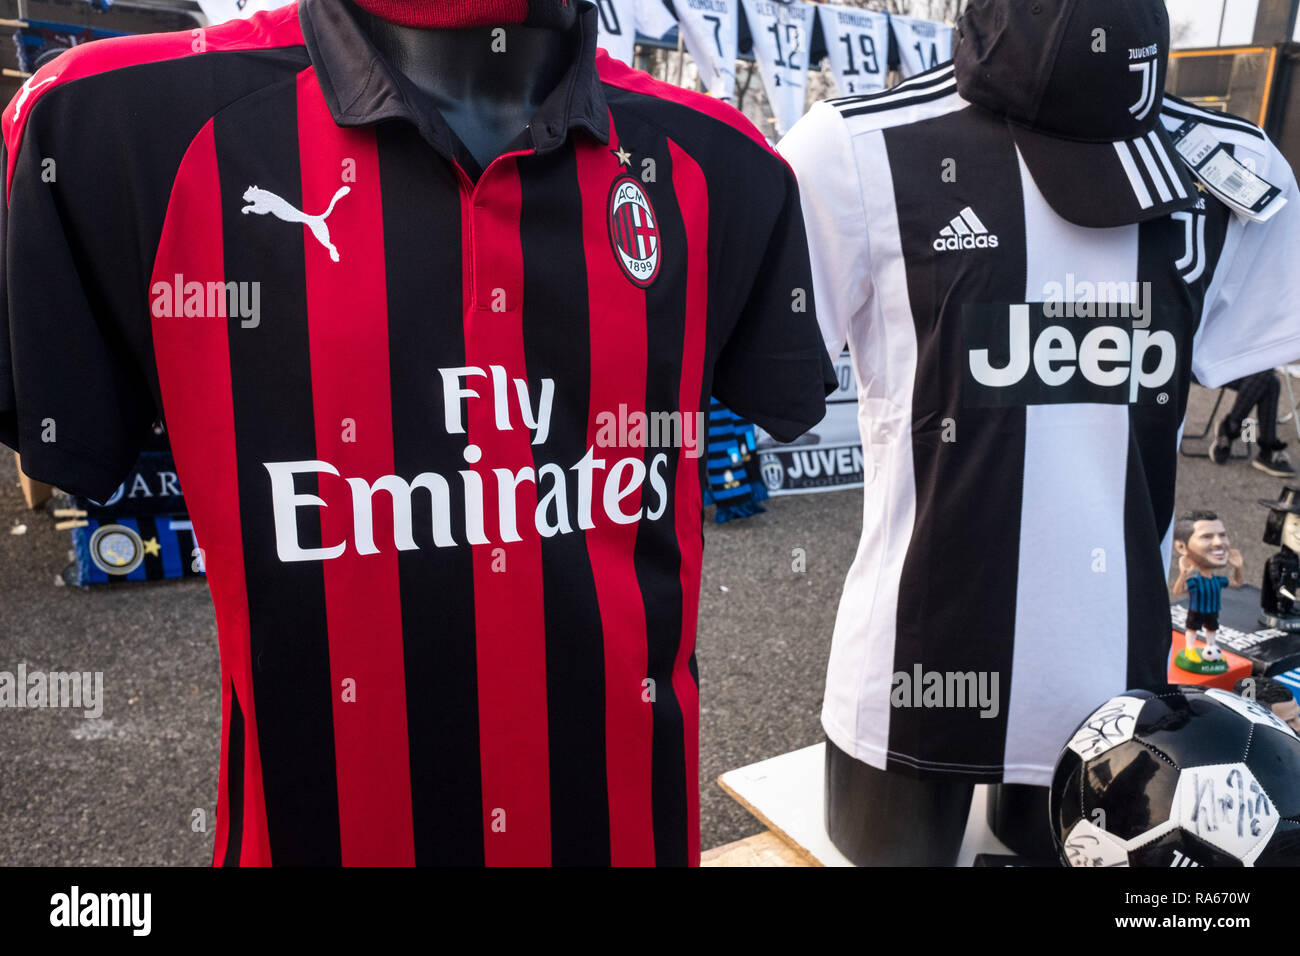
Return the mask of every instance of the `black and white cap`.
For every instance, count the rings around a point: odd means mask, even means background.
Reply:
[[[1111,227],[1141,222],[1193,206],[1197,196],[1194,180],[1159,120],[1168,63],[1171,25],[1163,0],[973,0],[959,23],[954,62],[959,92],[966,100],[1004,116],[1037,187],[1060,217],[1083,227]]]

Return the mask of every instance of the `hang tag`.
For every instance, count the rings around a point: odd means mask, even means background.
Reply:
[[[1280,195],[1281,189],[1257,175],[1234,157],[1207,126],[1194,120],[1188,120],[1172,133],[1176,148],[1184,162],[1208,190],[1240,215],[1253,221],[1264,222],[1277,213],[1288,201]]]

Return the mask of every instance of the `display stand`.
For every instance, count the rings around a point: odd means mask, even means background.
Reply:
[[[55,489],[51,486],[31,479],[24,473],[19,456],[15,453],[15,460],[17,467],[19,480],[27,507],[32,510],[40,508],[52,498]]]
[[[1197,674],[1186,671],[1176,666],[1175,660],[1177,653],[1185,647],[1184,632],[1175,630],[1173,635],[1167,670],[1167,680],[1172,684],[1199,685],[1233,691],[1238,681],[1251,675],[1253,669],[1250,660],[1223,649],[1223,658],[1229,665],[1228,670],[1219,674]]]
[[[1259,623],[1260,605],[1260,591],[1256,586],[1248,585],[1223,591],[1218,642],[1230,661],[1244,659],[1256,675],[1275,677],[1300,667],[1300,634],[1271,630]],[[1185,604],[1175,602],[1171,607],[1171,622],[1173,626],[1174,644],[1170,657],[1170,681],[1178,683],[1206,683],[1181,670],[1175,676],[1172,664],[1173,654],[1183,647],[1183,630],[1186,614]],[[1235,684],[1217,681],[1210,685],[1231,689]],[[1248,676],[1251,670],[1247,670],[1236,677]]]
[[[756,865],[853,866],[834,846],[824,828],[825,743],[821,743],[724,773],[718,779],[719,786],[759,820],[768,830],[755,844],[760,852],[748,852],[740,846],[751,841],[741,841],[704,854],[712,865]],[[987,786],[977,786],[957,862],[958,867],[973,866],[977,854],[1007,854],[1011,853],[990,831],[986,822]],[[778,853],[770,850],[772,835],[784,843],[786,848]],[[735,862],[715,862],[725,858]]]

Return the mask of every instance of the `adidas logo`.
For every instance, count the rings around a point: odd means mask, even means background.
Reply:
[[[969,205],[964,209],[943,228],[933,244],[934,251],[941,252],[990,248],[997,248],[999,244],[998,236],[991,234]]]

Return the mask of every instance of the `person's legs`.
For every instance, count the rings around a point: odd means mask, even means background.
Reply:
[[[1278,404],[1280,397],[1281,387],[1275,374],[1271,370],[1250,378],[1261,380],[1252,386],[1251,391],[1256,395],[1256,412],[1258,420],[1258,452],[1252,463],[1254,467],[1276,477],[1292,477],[1295,471],[1284,451],[1287,444],[1278,440],[1277,431]]]
[[[1269,391],[1269,379],[1273,384],[1276,393],[1276,380],[1271,372],[1263,372],[1230,382],[1227,387],[1236,391],[1236,400],[1221,423],[1233,439],[1240,436],[1244,420]]]
[[[1278,402],[1280,397],[1280,385],[1275,374],[1270,371],[1253,377],[1264,380],[1253,389],[1259,393],[1256,402],[1256,411],[1258,422],[1260,449],[1278,446],[1277,427]]]
[[[1209,450],[1209,459],[1216,464],[1225,464],[1230,458],[1232,442],[1241,435],[1243,421],[1257,401],[1256,386],[1252,381],[1258,376],[1251,376],[1227,383],[1225,387],[1234,391],[1236,396],[1233,404],[1217,425],[1214,440]]]
[[[1229,383],[1226,387],[1235,390],[1236,396],[1235,402],[1216,427],[1216,437],[1209,451],[1209,458],[1219,465],[1229,460],[1233,440],[1240,436],[1245,418],[1254,410],[1258,421],[1256,437],[1257,453],[1251,465],[1269,474],[1280,477],[1291,477],[1296,473],[1282,450],[1287,446],[1277,438],[1277,410],[1280,393],[1280,385],[1274,372],[1267,370]]]

